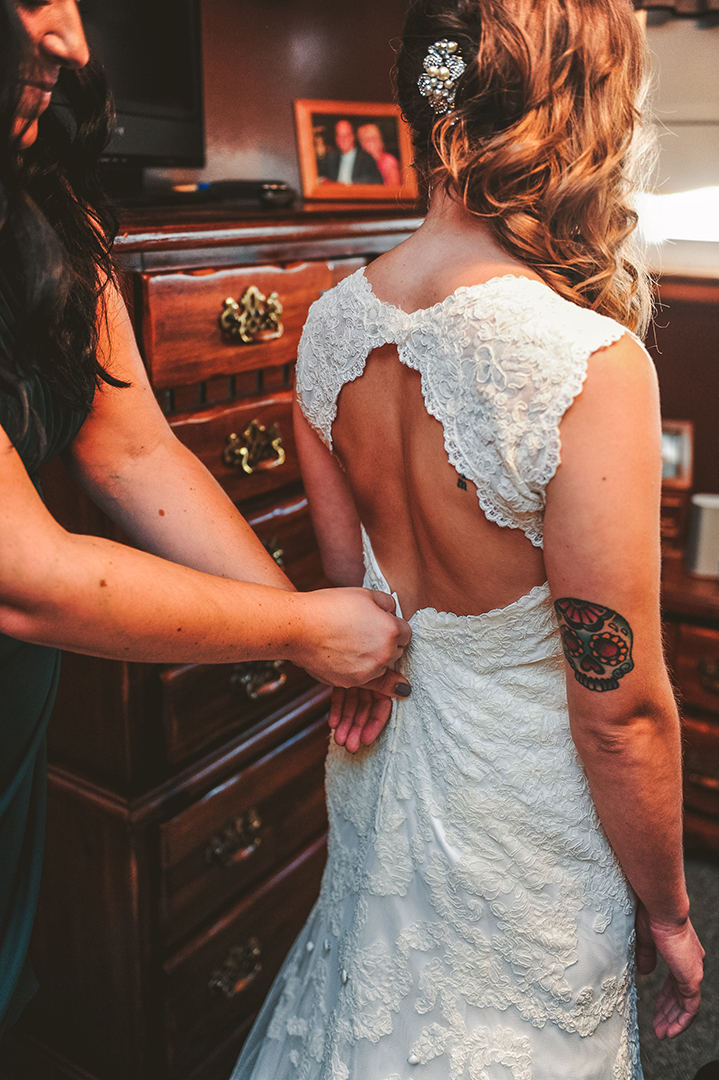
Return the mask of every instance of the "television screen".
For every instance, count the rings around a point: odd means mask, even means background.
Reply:
[[[117,113],[117,128],[104,156],[108,162],[142,165],[199,166],[204,165],[204,137],[199,0],[83,0],[81,11],[91,53],[103,64],[114,95]]]

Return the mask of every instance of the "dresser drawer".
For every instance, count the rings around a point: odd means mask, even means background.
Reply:
[[[673,673],[684,703],[703,710],[719,713],[719,631],[712,629],[681,624],[679,628],[674,654]]]
[[[314,680],[302,669],[286,661],[248,661],[234,664],[203,665],[187,664],[161,669],[162,707],[167,759],[172,764],[177,764],[224,738],[238,735],[315,685]]]
[[[167,760],[174,765],[224,737],[228,737],[251,726],[286,702],[313,686],[314,682],[306,672],[287,661],[249,661],[244,663],[215,665],[191,664],[175,665],[161,669],[162,710]],[[249,516],[248,520],[260,539],[298,589],[309,590],[326,586],[305,495],[298,495],[283,501],[269,510]]]
[[[329,732],[324,714],[305,730],[204,796],[200,801],[161,826],[161,910],[166,940],[171,942],[195,928],[233,898],[240,896],[284,863],[296,851],[327,830],[324,794],[324,768]]]
[[[328,263],[318,262],[285,267],[257,267],[174,273],[148,273],[141,276],[143,299],[141,334],[144,358],[155,389],[192,384],[220,374],[232,374],[290,362],[296,358],[297,345],[309,306],[332,284],[333,274]],[[233,312],[225,306],[228,299],[238,304],[234,326],[257,341],[246,344],[239,335],[223,331],[219,321],[224,312]],[[275,292],[281,311],[275,320],[261,317],[267,301]],[[240,327],[237,320],[247,306],[255,309]]]
[[[684,847],[686,853],[696,853],[714,859],[719,851],[719,821],[715,818],[711,818],[688,810],[684,816]]]
[[[266,548],[299,591],[308,591],[327,586],[312,524],[306,496],[300,495],[283,501],[266,511],[248,515],[248,521]]]
[[[236,503],[263,495],[300,479],[300,472],[295,443],[292,419],[292,391],[283,391],[273,395],[211,408],[171,419],[170,426],[175,434],[203,463],[222,485],[232,500]]]
[[[258,1008],[317,898],[326,856],[325,838],[316,841],[286,867],[215,924],[203,935],[178,952],[165,966],[165,1016],[168,1068],[172,1077],[189,1072],[194,1065],[208,1056],[220,1041],[241,1025],[244,1019]]]
[[[684,792],[685,804],[695,810],[719,817],[719,723],[688,717],[683,720],[684,766]]]

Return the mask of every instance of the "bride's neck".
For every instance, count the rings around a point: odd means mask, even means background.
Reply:
[[[483,244],[497,252],[500,250],[494,240],[488,227],[482,219],[470,213],[460,199],[445,190],[443,186],[439,186],[432,192],[428,209],[423,226],[427,233],[441,233],[445,236],[455,234],[471,242]]]
[[[505,267],[509,271],[514,269],[533,276],[534,272],[512,257],[496,242],[488,225],[480,218],[470,213],[460,200],[440,186],[433,191],[424,223],[416,236],[421,232],[423,241],[452,254],[452,262],[468,261],[488,264],[494,267]]]

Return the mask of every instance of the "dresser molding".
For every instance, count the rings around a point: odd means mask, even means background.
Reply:
[[[351,205],[342,210],[319,203],[291,214],[273,215],[262,213],[230,219],[214,208],[161,209],[139,213],[121,227],[115,249],[124,268],[131,271],[176,269],[222,265],[241,265],[339,258],[355,255],[376,256],[392,248],[416,230],[423,220],[414,208],[403,210],[398,207],[383,208]]]

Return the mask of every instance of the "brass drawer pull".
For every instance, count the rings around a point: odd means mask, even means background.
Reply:
[[[283,308],[276,291],[266,296],[255,286],[249,286],[237,302],[231,297],[226,298],[219,318],[219,323],[223,333],[243,344],[255,344],[277,339],[283,335],[284,327],[281,319]]]
[[[703,688],[711,693],[719,695],[719,661],[707,658],[702,658],[697,665],[697,670],[700,684]]]
[[[267,428],[256,419],[239,435],[232,433],[228,435],[223,453],[223,461],[228,466],[241,469],[250,476],[257,470],[266,470],[279,467],[285,462],[286,456],[278,423],[273,423]]]
[[[285,567],[284,556],[284,549],[280,546],[281,542],[280,538],[276,536],[262,544],[276,563],[278,567],[283,568]]]
[[[238,690],[243,689],[251,700],[272,695],[281,689],[287,681],[287,675],[284,669],[285,660],[267,661],[263,660],[241,663],[234,665],[234,671],[230,678],[232,688]]]
[[[245,945],[235,947],[231,949],[221,966],[212,973],[208,986],[209,992],[222,996],[227,1000],[231,1000],[244,991],[262,969],[261,959],[261,945],[255,936],[249,938]]]
[[[260,832],[262,827],[262,822],[256,810],[251,808],[247,813],[232,820],[220,832],[211,838],[205,852],[205,859],[207,863],[229,868],[243,861],[253,854],[261,842]]]
[[[713,791],[719,790],[719,779],[715,777],[711,777],[696,773],[686,773],[685,780],[692,785],[698,787]]]

